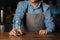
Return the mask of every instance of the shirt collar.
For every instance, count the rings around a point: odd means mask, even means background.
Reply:
[[[41,2],[40,2],[38,6],[35,8],[34,9],[40,8]],[[33,6],[30,4],[30,1],[28,1],[29,6]]]

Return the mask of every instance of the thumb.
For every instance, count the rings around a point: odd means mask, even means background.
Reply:
[[[21,34],[23,34],[21,30],[21,29],[16,30]]]

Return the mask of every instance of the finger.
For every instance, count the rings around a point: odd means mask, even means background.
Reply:
[[[9,32],[9,35],[11,35],[11,32]]]
[[[16,36],[16,32],[12,30],[9,34],[9,35],[13,35]]]
[[[10,32],[9,35],[12,35],[12,32]]]
[[[39,35],[42,35],[43,34],[42,30],[40,30]]]
[[[43,32],[43,35],[46,35],[47,33],[47,31],[45,29]]]
[[[47,35],[47,31],[45,29],[43,32],[43,35]]]
[[[20,32],[20,34],[23,34],[21,30],[19,29],[18,28],[18,32]]]
[[[16,36],[16,33],[12,32],[11,31],[11,36]]]
[[[40,35],[44,35],[44,31],[41,31]]]
[[[41,30],[40,33],[40,35],[45,35],[45,31],[43,30]]]
[[[16,35],[13,31],[12,34],[11,32],[12,36],[16,36]]]
[[[45,31],[45,35],[49,32]]]
[[[15,34],[16,34],[16,31],[15,30],[11,31]]]
[[[41,29],[39,32],[39,36],[41,33]]]

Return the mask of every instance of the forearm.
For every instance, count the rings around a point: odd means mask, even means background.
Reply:
[[[54,25],[53,17],[51,15],[50,10],[47,10],[45,17],[45,22],[46,30],[49,32],[53,32],[55,28],[55,23]]]
[[[24,16],[25,11],[25,7],[22,2],[19,2],[17,6],[15,14],[13,20],[13,27],[19,28],[21,24],[22,20]]]
[[[55,26],[54,23],[50,23],[48,26],[47,28],[46,26],[46,30],[49,32],[53,32],[55,30]]]
[[[20,28],[21,22],[17,21],[19,20],[14,20],[13,24],[13,28]]]

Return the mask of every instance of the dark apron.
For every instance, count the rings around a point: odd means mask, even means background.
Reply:
[[[41,3],[41,9],[42,9],[42,13],[38,13],[38,14],[31,14],[31,13],[29,13],[26,11],[25,16],[24,16],[25,18],[24,18],[24,21],[25,23],[24,24],[25,26],[24,27],[25,28],[25,31],[28,31],[28,32],[39,32],[39,30],[44,29],[44,11],[43,11],[43,8]],[[27,9],[28,10],[28,8]],[[26,19],[26,20],[25,19]],[[25,25],[26,24],[26,25]]]
[[[36,14],[26,13],[26,30],[29,32],[37,32],[42,29],[44,29],[44,13],[42,12],[43,13]]]

